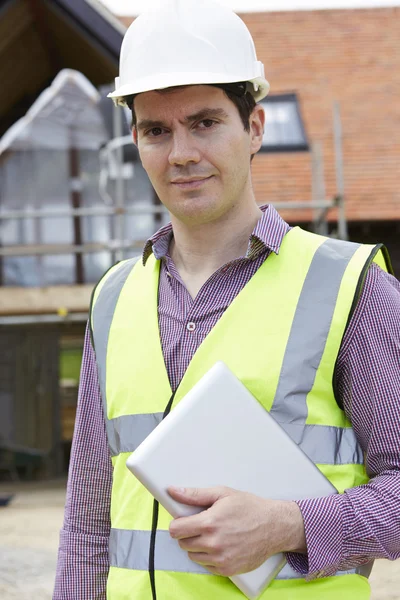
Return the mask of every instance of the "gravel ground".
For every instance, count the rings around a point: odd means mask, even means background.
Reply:
[[[62,523],[65,494],[65,482],[38,487],[30,485],[20,486],[1,486],[2,491],[10,490],[16,494],[12,502],[7,508],[0,508],[0,600],[50,600],[52,596],[59,534]]]
[[[0,600],[51,600],[54,581],[58,543],[59,531],[62,524],[65,493],[65,481],[42,484],[9,485],[1,484],[0,492],[10,491],[15,492],[15,498],[7,508],[0,508]],[[400,600],[400,560],[395,562],[383,561],[376,561],[371,578],[372,593],[371,600]]]

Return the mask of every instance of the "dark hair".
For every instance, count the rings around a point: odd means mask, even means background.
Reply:
[[[244,81],[240,83],[226,84],[215,84],[214,87],[218,87],[222,89],[227,97],[231,100],[236,107],[238,111],[245,130],[249,132],[250,130],[250,121],[249,123],[250,116],[256,104],[255,100],[251,93],[247,91],[247,85]],[[135,95],[132,95],[125,97],[125,101],[132,113],[132,127],[136,126],[136,116],[134,108],[134,101]],[[161,94],[164,90],[160,90]]]

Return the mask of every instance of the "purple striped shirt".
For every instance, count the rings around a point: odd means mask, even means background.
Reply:
[[[289,563],[300,573],[312,578],[326,576],[361,564],[374,557],[396,559],[400,555],[400,282],[373,264],[369,269],[361,296],[340,347],[336,382],[345,409],[365,454],[365,464],[371,480],[368,484],[347,490],[344,494],[298,502],[304,520],[308,555],[288,554]],[[61,532],[57,572],[53,600],[89,600],[106,598],[106,583],[109,566],[108,552],[112,471],[94,353],[87,332],[84,347],[76,423],[71,455],[64,522]],[[272,207],[262,207],[263,213],[250,238],[246,256],[235,260],[218,269],[201,288],[194,300],[187,291],[168,252],[172,231],[171,225],[164,226],[146,244],[143,254],[144,262],[152,252],[161,262],[159,289],[159,325],[165,362],[172,389],[177,387],[195,351],[232,301],[271,252],[278,253],[281,242],[289,227]],[[190,322],[194,324],[189,331],[186,325]]]

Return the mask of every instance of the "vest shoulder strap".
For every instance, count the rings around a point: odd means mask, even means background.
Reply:
[[[140,259],[142,257],[139,255],[123,261],[120,261],[111,266],[102,276],[95,286],[92,291],[90,302],[89,311],[89,321],[88,319],[91,342],[94,350],[95,348],[94,338],[93,331],[93,311],[94,305],[98,298],[106,281],[114,277],[125,264],[129,273]]]
[[[368,270],[374,262],[390,274],[394,275],[394,273],[388,249],[381,243],[371,247],[371,251],[360,273],[356,289],[350,311],[348,317],[342,340],[343,340],[364,288],[365,281]],[[336,401],[340,409],[344,411],[344,405],[337,388],[337,378],[338,360],[337,358],[334,368],[332,382],[333,389]]]

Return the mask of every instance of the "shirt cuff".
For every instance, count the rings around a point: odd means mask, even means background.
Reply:
[[[332,576],[339,570],[339,566],[343,559],[343,541],[344,537],[341,505],[344,499],[339,493],[326,497],[302,500],[296,502],[300,509],[304,523],[307,550],[307,554],[287,553],[286,557],[289,564],[295,571],[309,579],[321,578]]]

